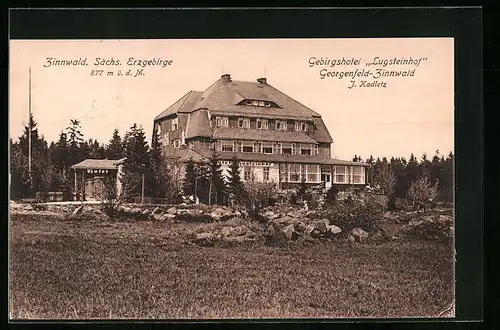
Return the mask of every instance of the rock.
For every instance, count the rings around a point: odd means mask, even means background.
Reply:
[[[313,224],[309,224],[305,226],[304,231],[305,233],[309,235],[315,230],[315,226]]]
[[[313,223],[314,227],[314,229],[318,230],[319,232],[323,233],[327,231],[327,225],[324,220],[318,220]]]
[[[195,242],[200,245],[205,246],[209,246],[213,245],[214,237],[215,239],[214,234],[207,232],[202,232],[204,233],[200,233],[196,234]]]
[[[430,222],[434,222],[435,219],[434,216],[428,215],[426,216],[422,216],[421,218],[425,221]]]
[[[210,216],[216,220],[218,221],[220,220],[224,220],[233,216],[233,213],[226,209],[221,207],[218,207],[210,213]]]
[[[327,227],[327,231],[331,233],[332,234],[338,234],[342,232],[342,229],[340,227],[333,225],[328,225]]]
[[[83,205],[81,205],[77,207],[72,213],[72,215],[77,215],[81,214],[83,209]]]
[[[368,238],[368,233],[362,229],[358,227],[352,230],[351,234],[354,238],[356,241],[361,242]]]
[[[298,222],[294,225],[296,231],[299,232],[304,232],[306,227],[304,223],[300,221]]]
[[[162,221],[174,219],[177,216],[173,214],[165,213],[167,214],[163,214],[161,219]]]
[[[293,224],[290,224],[282,229],[282,231],[287,239],[288,240],[295,240],[299,237],[298,236],[297,232],[296,232]]]
[[[273,211],[269,210],[263,213],[263,217],[270,221],[274,220],[280,217],[280,214],[274,213]]]
[[[130,213],[135,215],[142,214],[142,212],[140,208],[132,208],[131,210],[130,208]]]
[[[439,215],[438,222],[444,224],[449,224],[453,223],[453,217],[446,215]]]
[[[152,215],[154,220],[161,221],[165,220],[164,215],[160,214],[155,214],[153,213]]]
[[[246,234],[249,230],[246,226],[240,226],[238,227],[234,227],[232,230],[232,235],[235,236],[242,236]]]
[[[287,216],[294,218],[296,218],[301,219],[305,217],[306,212],[303,211],[305,210],[294,210],[287,213]]]
[[[152,211],[151,213],[154,214],[161,214],[161,210],[160,207],[155,207]]]
[[[167,212],[169,214],[175,214],[173,215],[177,214],[178,210],[174,207],[172,207],[168,209]]]
[[[33,211],[34,209],[34,207],[32,205],[28,204],[25,205],[21,208],[26,211]],[[81,205],[80,207],[82,207]]]

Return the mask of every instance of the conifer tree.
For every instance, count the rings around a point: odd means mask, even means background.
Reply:
[[[243,197],[242,196],[244,191],[244,187],[241,179],[240,166],[239,160],[234,156],[232,160],[231,160],[227,178],[228,180],[227,188],[232,200],[237,200]]]
[[[106,148],[106,157],[109,159],[121,159],[123,156],[123,146],[121,137],[120,137],[118,129],[114,129],[112,137],[108,144]]]
[[[187,163],[186,165],[183,183],[183,192],[185,196],[196,196],[197,191],[196,193],[195,189],[197,184],[198,174],[196,169],[195,164],[192,158],[190,158]]]
[[[126,132],[124,142],[124,155],[126,159],[124,162],[124,179],[129,183],[129,194],[136,197],[141,195],[143,174],[145,179],[149,169],[149,149],[143,128],[135,124]],[[145,196],[148,191],[149,184],[148,186],[145,181]]]
[[[209,204],[224,204],[226,201],[226,192],[224,179],[222,174],[222,170],[221,166],[217,152],[214,149],[210,156],[209,163],[209,201],[208,199]]]

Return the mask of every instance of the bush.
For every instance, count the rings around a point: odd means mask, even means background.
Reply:
[[[368,231],[376,231],[380,229],[379,219],[384,210],[383,206],[373,197],[369,196],[362,200],[354,199],[348,199],[344,201],[338,201],[327,208],[323,215],[323,217],[330,219],[333,223],[341,228],[345,233],[357,227],[361,228]]]
[[[244,206],[249,216],[253,218],[260,218],[260,213],[264,207],[274,204],[276,201],[277,191],[277,187],[275,183],[250,181],[244,184],[244,193],[239,196],[237,203]]]
[[[334,187],[332,187],[326,192],[325,197],[325,203],[329,204],[333,204],[337,199],[338,193],[338,188]]]
[[[425,221],[425,220],[412,225],[410,222],[410,227],[408,231],[408,235],[415,238],[426,240],[436,240],[445,241],[453,238],[453,231],[449,224],[432,221]]]
[[[434,185],[431,184],[426,176],[423,176],[418,179],[412,183],[409,189],[408,194],[408,198],[412,204],[412,208],[416,210],[425,210],[433,205],[437,196],[438,190],[438,185],[437,181]]]

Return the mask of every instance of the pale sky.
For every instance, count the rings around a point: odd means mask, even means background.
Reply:
[[[454,149],[454,48],[452,38],[399,39],[257,39],[193,40],[189,39],[167,40],[10,40],[9,86],[10,90],[10,136],[15,140],[20,136],[28,118],[29,90],[29,67],[32,72],[32,110],[40,132],[48,141],[57,140],[60,132],[67,127],[71,119],[80,119],[85,139],[95,138],[102,143],[108,143],[114,128],[119,128],[121,136],[134,123],[143,126],[149,139],[152,132],[153,118],[190,90],[205,90],[224,73],[229,73],[234,80],[252,81],[265,75],[268,83],[322,115],[323,119],[333,138],[332,157],[350,160],[356,154],[366,157],[408,157],[413,152],[417,157],[425,152],[431,157],[437,148],[444,156]],[[416,69],[412,77],[356,78],[358,85],[361,80],[385,82],[386,87],[357,87],[349,89],[351,78],[320,78],[320,70],[350,71],[377,68],[400,70]],[[137,71],[138,67],[128,67],[127,60],[131,57],[148,60],[173,60],[170,66],[145,67],[143,77],[116,76],[117,69]],[[419,59],[426,56],[417,67],[408,65],[367,67],[364,63],[373,61],[376,56],[382,59],[405,58]],[[310,57],[334,59],[361,59],[361,64],[330,67],[310,67]],[[61,60],[87,59],[87,66],[56,66],[44,67],[49,57]],[[97,57],[122,61],[119,66],[93,66]],[[98,69],[116,72],[114,76],[91,76],[91,71]]]

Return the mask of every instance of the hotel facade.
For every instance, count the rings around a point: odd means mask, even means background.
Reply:
[[[365,172],[367,164],[331,158],[331,148],[333,140],[320,115],[269,84],[265,78],[260,78],[253,82],[232,80],[230,74],[225,74],[204,91],[190,91],[161,113],[154,120],[154,131],[162,145],[166,156],[175,158],[185,164],[190,158],[195,162],[206,162],[215,150],[221,162],[223,173],[227,174],[232,158],[239,159],[242,180],[274,181],[283,189],[291,188],[305,180],[306,184],[317,185],[323,184],[327,188],[334,186],[343,187],[363,187],[366,183],[366,176]]]

